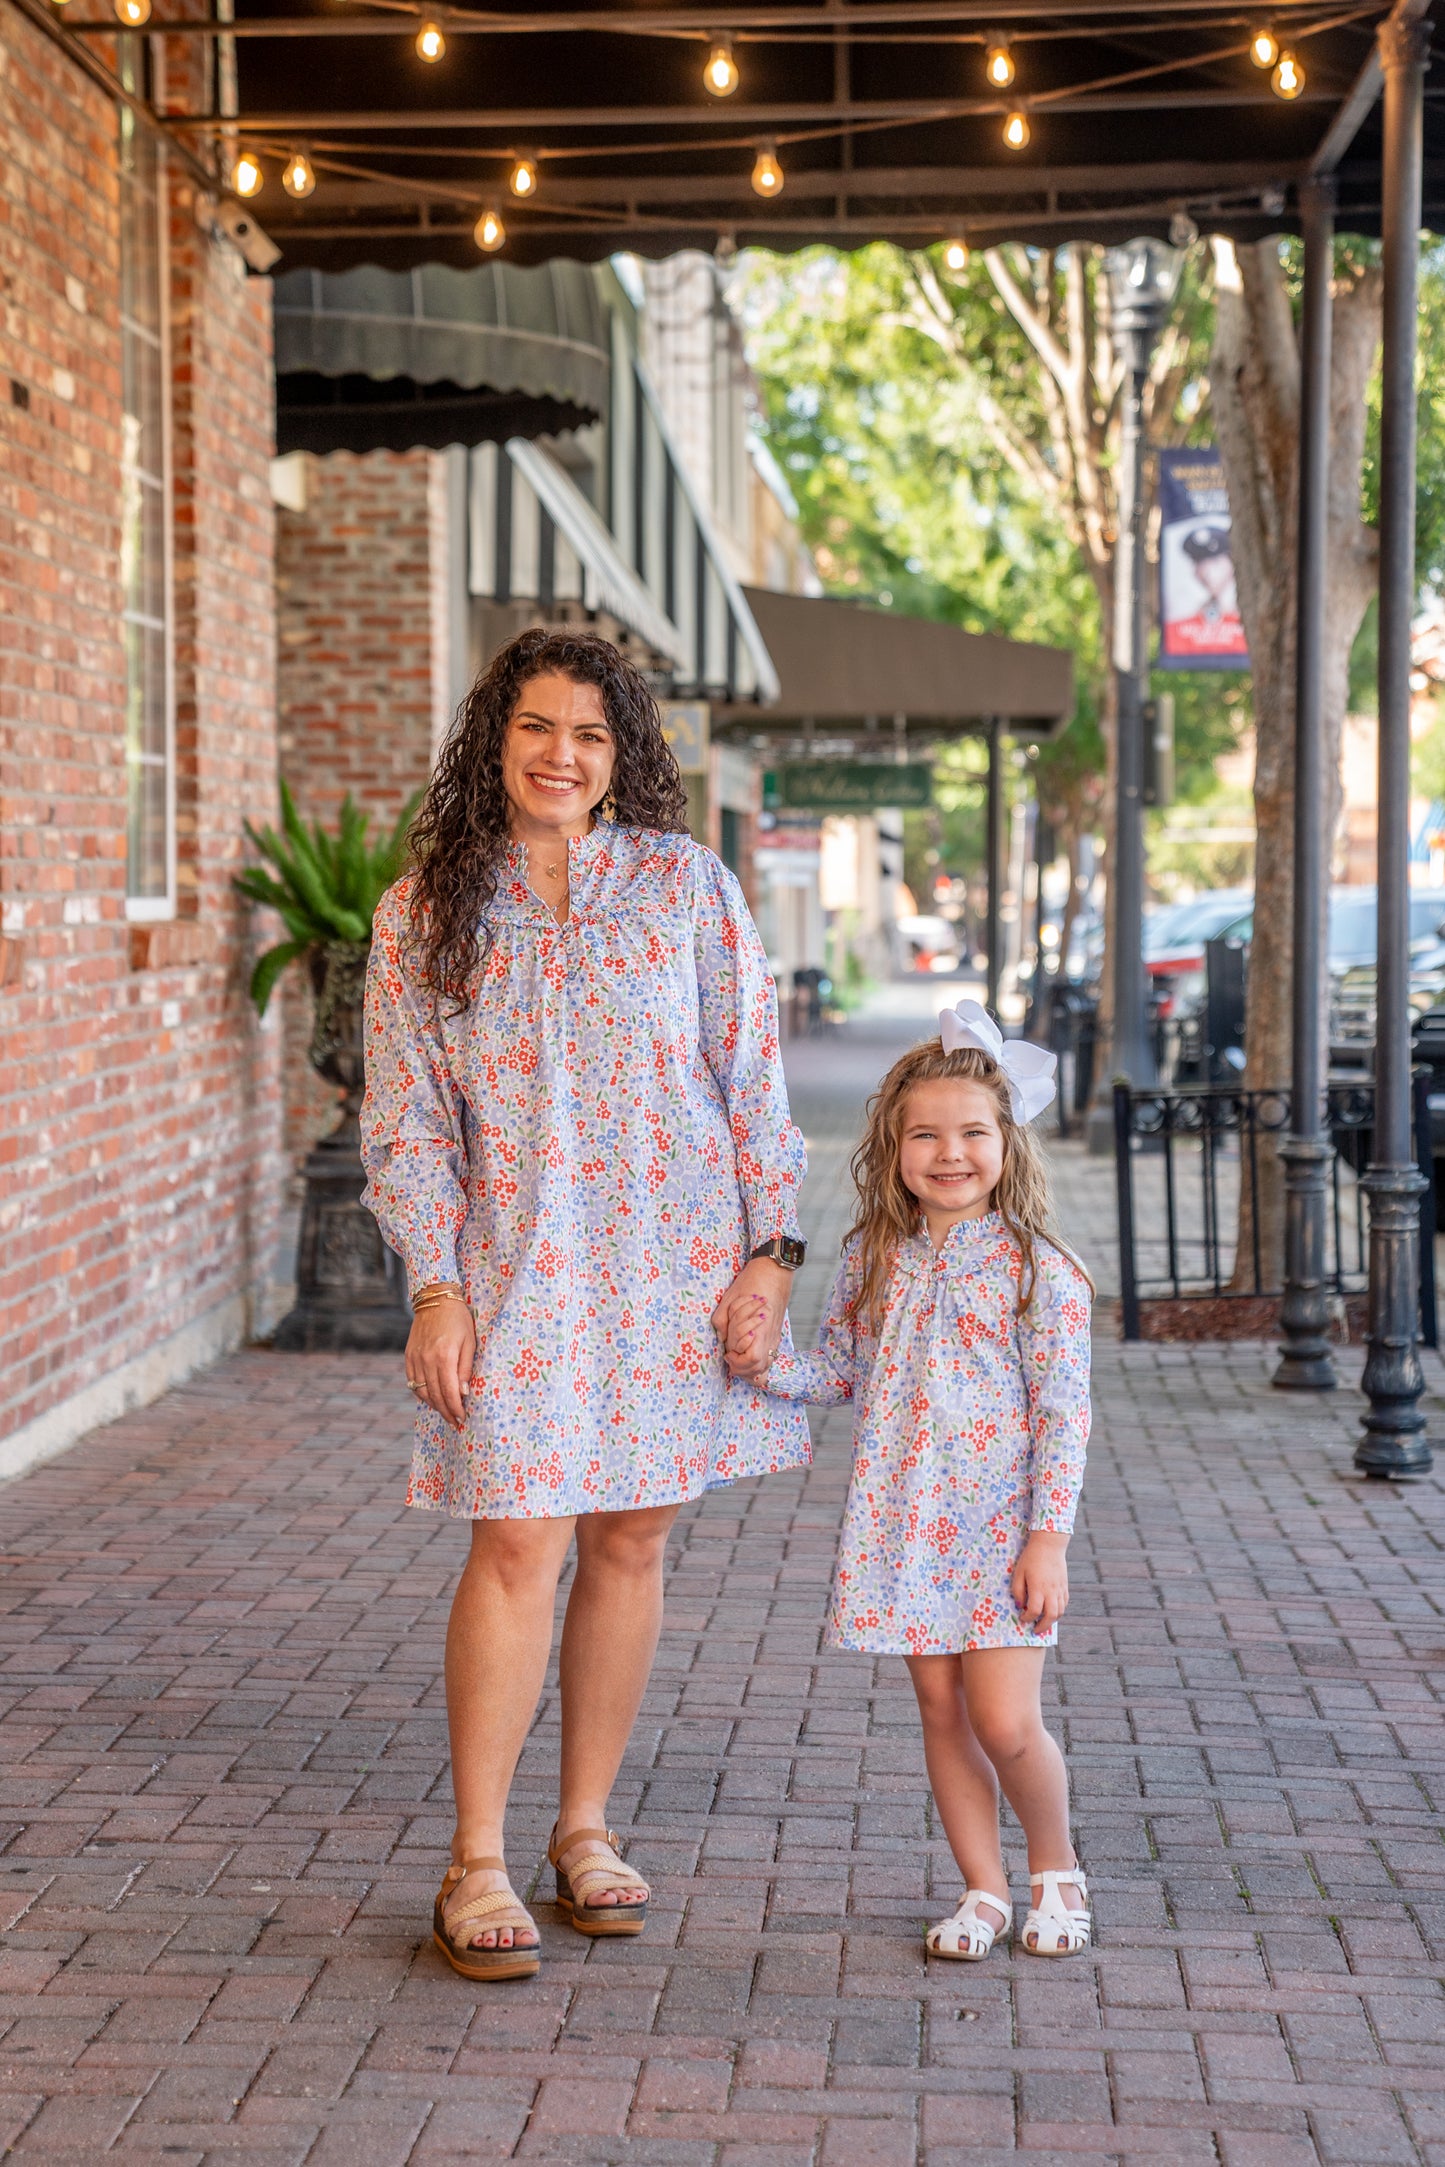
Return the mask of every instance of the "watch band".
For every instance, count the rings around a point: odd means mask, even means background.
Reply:
[[[801,1238],[788,1236],[775,1236],[754,1249],[749,1260],[768,1258],[788,1270],[796,1270],[804,1263],[807,1245]]]

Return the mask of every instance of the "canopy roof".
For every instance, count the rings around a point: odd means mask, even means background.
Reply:
[[[447,51],[430,66],[413,49],[424,0],[398,0],[385,12],[337,11],[333,0],[236,0],[235,23],[168,23],[182,37],[235,38],[239,91],[235,120],[195,112],[179,129],[197,148],[230,130],[261,153],[268,177],[253,212],[292,266],[476,264],[473,222],[485,202],[503,210],[510,260],[595,259],[623,249],[655,256],[730,240],[788,250],[812,242],[991,240],[1009,235],[1044,244],[1162,230],[1181,209],[1202,227],[1246,238],[1292,225],[1294,187],[1312,170],[1338,170],[1342,227],[1378,230],[1380,141],[1373,35],[1387,9],[1278,0],[1265,12],[1306,73],[1302,94],[1286,102],[1248,55],[1256,12],[1229,0],[871,0],[753,0],[723,8],[741,81],[731,98],[708,97],[701,78],[717,8],[640,4],[441,11]],[[1445,226],[1445,115],[1426,93],[1426,218]],[[1010,89],[992,90],[983,72],[986,37],[1002,20],[1017,73]],[[314,194],[295,202],[280,187],[281,160],[301,145],[319,174]],[[786,185],[766,202],[751,187],[753,161],[763,143],[774,144]],[[509,165],[523,152],[538,161],[539,188],[526,204],[507,197]],[[1015,108],[1029,119],[1027,148],[1006,147],[1003,120]],[[114,31],[91,0],[88,28]]]
[[[836,599],[807,598],[748,588],[745,597],[780,679],[778,699],[765,709],[716,710],[714,719],[724,734],[868,738],[924,737],[997,720],[1016,736],[1038,741],[1052,737],[1066,725],[1074,710],[1073,658],[1067,651],[990,635],[970,634],[954,626]]]

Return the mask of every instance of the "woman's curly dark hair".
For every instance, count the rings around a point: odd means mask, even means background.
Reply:
[[[524,685],[551,671],[597,688],[615,745],[615,762],[608,798],[613,819],[623,825],[670,833],[686,832],[686,798],[680,770],[662,731],[657,703],[643,674],[614,644],[594,634],[538,628],[522,632],[499,650],[461,705],[439,755],[410,837],[414,862],[410,893],[410,930],[421,974],[434,998],[445,1000],[453,1014],[466,1006],[491,941],[484,922],[509,842],[509,806],[503,785],[502,746]]]

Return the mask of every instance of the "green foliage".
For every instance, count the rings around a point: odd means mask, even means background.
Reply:
[[[252,901],[276,910],[291,937],[260,955],[253,972],[249,991],[259,1013],[264,1013],[275,985],[286,966],[317,949],[340,943],[363,947],[370,942],[373,913],[386,889],[399,877],[405,863],[407,837],[421,794],[411,797],[390,834],[380,843],[368,844],[369,817],[347,795],[334,836],[317,823],[307,826],[299,816],[285,780],[280,783],[283,832],[245,825],[248,838],[274,871],[252,866],[234,878],[234,886]]]
[[[1431,240],[1422,249],[1419,268],[1416,535],[1417,582],[1421,589],[1445,590],[1445,242]],[[1381,376],[1377,360],[1368,391],[1369,415],[1363,476],[1363,515],[1368,524],[1378,525]],[[1356,250],[1370,245],[1356,242]]]
[[[1445,803],[1445,688],[1436,687],[1433,700],[1434,713],[1423,735],[1416,739],[1412,748],[1412,787],[1414,795]]]

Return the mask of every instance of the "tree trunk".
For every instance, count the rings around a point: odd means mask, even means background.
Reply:
[[[1216,239],[1216,333],[1211,368],[1211,398],[1228,485],[1240,606],[1250,654],[1256,726],[1255,815],[1255,903],[1249,973],[1245,1082],[1252,1089],[1288,1089],[1291,1055],[1297,502],[1300,371],[1298,344],[1277,243],[1271,240],[1240,246]],[[1378,275],[1364,271],[1336,291],[1331,388],[1331,475],[1328,534],[1324,721],[1330,828],[1338,801],[1338,770],[1349,655],[1373,582],[1374,540],[1359,518],[1365,389],[1379,334]],[[1262,1286],[1271,1290],[1283,1284],[1284,1173],[1272,1138],[1260,1140],[1258,1192],[1241,1187],[1235,1288],[1252,1289],[1257,1234]]]

